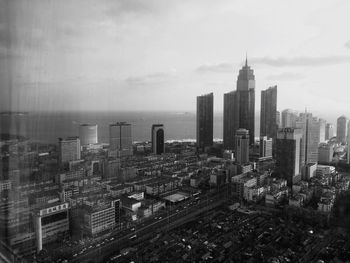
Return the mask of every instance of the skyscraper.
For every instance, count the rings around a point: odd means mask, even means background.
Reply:
[[[243,128],[248,130],[249,134],[250,144],[254,144],[255,132],[255,79],[254,72],[248,65],[247,58],[245,64],[239,72],[237,80],[237,92],[239,104],[239,117],[238,128]]]
[[[81,157],[80,140],[78,137],[68,137],[68,138],[64,140],[61,138],[59,138],[59,162],[61,165],[69,162],[72,161],[80,160]]]
[[[347,139],[347,131],[348,119],[343,115],[337,119],[337,141],[341,143],[345,144]]]
[[[249,131],[245,129],[239,129],[236,131],[235,142],[235,152],[236,162],[239,164],[244,164],[249,162]]]
[[[245,64],[240,70],[237,80],[237,90],[224,94],[224,137],[223,135],[224,143],[224,147],[227,149],[234,149],[234,141],[233,137],[238,129],[241,128],[249,130],[250,142],[252,144],[254,143],[255,129],[255,79],[254,72],[248,65],[247,58]]]
[[[224,94],[224,101],[223,122],[223,139],[224,149],[234,150],[235,141],[235,139],[234,141],[236,131],[239,127],[238,123],[239,117],[238,112],[239,114],[239,104],[237,100],[237,95],[236,91],[232,91]]]
[[[203,152],[207,147],[211,147],[213,144],[213,92],[205,95],[199,96],[197,97],[197,101],[196,132],[197,147]]]
[[[277,130],[277,122],[276,118],[277,106],[277,86],[274,86],[262,91],[261,92],[261,100],[260,123],[260,136],[268,136],[266,137],[271,138],[275,139],[276,138]]]
[[[133,154],[132,141],[132,137],[131,124],[129,124],[125,122],[116,122],[118,123],[111,124],[109,125],[110,145],[110,151],[113,152],[117,152],[116,156],[129,156]]]
[[[152,149],[153,153],[159,155],[165,152],[164,135],[164,125],[162,124],[153,124],[152,127],[151,135],[152,139]]]
[[[97,132],[98,127],[97,125],[89,124],[83,124],[79,126],[79,136],[81,143],[81,145],[97,144],[98,143],[98,139]]]
[[[281,127],[284,128],[291,128],[289,127],[295,128],[295,124],[297,116],[297,115],[296,111],[290,109],[286,109],[282,111],[282,116]]]
[[[320,128],[319,123],[317,117],[313,117],[311,113],[301,113],[299,117],[297,118],[296,123],[297,128],[301,129],[302,133],[301,156],[301,167],[310,163],[317,163],[318,159],[318,147],[320,139],[319,140],[320,132]]]
[[[300,178],[300,151],[302,136],[302,132],[300,129],[288,128],[282,128],[277,131],[276,150],[276,169],[279,174],[282,178],[286,179],[289,186],[301,179]]]
[[[325,135],[325,139],[328,140],[332,138],[333,136],[334,138],[334,125],[330,123],[328,123],[326,124]]]

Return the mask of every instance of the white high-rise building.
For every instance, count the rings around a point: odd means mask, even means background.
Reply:
[[[267,136],[263,136],[261,137],[260,138],[260,157],[272,157],[272,150],[273,142],[272,138],[268,138]]]
[[[79,126],[79,136],[81,144],[82,145],[98,144],[98,137],[97,133],[98,127],[97,125],[89,124],[83,124]]]
[[[326,140],[326,120],[320,118],[319,121],[319,134],[320,132],[319,139],[319,143],[327,141]]]

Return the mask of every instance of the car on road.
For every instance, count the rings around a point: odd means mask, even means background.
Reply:
[[[132,236],[128,239],[132,240],[136,238],[137,236],[138,235],[134,235]]]

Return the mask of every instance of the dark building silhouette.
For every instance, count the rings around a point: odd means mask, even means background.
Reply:
[[[277,130],[278,126],[276,117],[278,116],[276,115],[277,109],[277,86],[272,86],[274,87],[269,87],[268,89],[264,90],[261,91],[261,100],[260,123],[260,136],[267,136],[268,138],[272,138],[274,141],[276,138]]]
[[[228,149],[233,150],[235,147],[235,139],[234,137],[239,125],[238,126],[239,114],[239,104],[237,100],[237,95],[236,91],[232,91],[224,94],[224,99],[223,122],[223,137],[224,149]]]
[[[245,129],[239,129],[236,131],[235,140],[235,154],[236,162],[239,164],[244,164],[249,162],[249,131]]]
[[[248,65],[247,58],[245,64],[239,72],[237,80],[237,90],[224,95],[224,147],[228,149],[233,149],[234,147],[233,143],[234,141],[235,132],[240,128],[249,130],[249,137],[250,144],[254,144],[255,130],[255,79],[254,72]]]
[[[237,89],[239,105],[239,128],[243,128],[249,130],[250,144],[254,144],[255,130],[255,79],[254,72],[248,65],[247,58],[245,64],[239,72],[237,83]]]
[[[109,125],[110,143],[110,150],[113,151],[118,152],[117,156],[129,156],[133,154],[132,139],[132,135],[131,124],[124,122],[116,122],[118,123],[111,124]]]
[[[300,153],[301,149],[302,133],[302,129],[286,128],[282,128],[277,131],[276,150],[276,170],[281,177],[287,180],[287,184],[290,186],[294,183],[300,181],[301,158]]]
[[[152,127],[152,135],[151,133],[152,141],[152,150],[154,154],[158,154],[159,155],[165,152],[164,135],[164,125],[162,124],[153,124]]]
[[[343,115],[337,119],[337,127],[336,131],[337,141],[344,144],[346,143],[347,134],[348,118]]]
[[[204,151],[206,147],[211,147],[213,144],[213,92],[205,95],[199,96],[197,98],[197,115],[196,134],[197,146],[200,150]]]

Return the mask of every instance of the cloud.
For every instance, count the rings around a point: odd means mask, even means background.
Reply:
[[[301,74],[290,72],[283,72],[283,73],[271,75],[267,76],[267,79],[270,80],[288,81],[292,81],[299,80],[305,78],[305,76]]]
[[[210,72],[219,73],[232,72],[233,70],[233,65],[229,63],[223,62],[224,63],[212,64],[206,64],[199,66],[196,70],[196,72],[203,73]]]
[[[151,85],[160,84],[164,83],[175,77],[176,77],[176,70],[173,70],[169,72],[159,72],[146,75],[142,76],[132,76],[125,79],[125,82],[130,85],[135,86]]]
[[[257,58],[253,58],[249,60],[254,64],[262,64],[272,66],[280,67],[291,66],[295,67],[304,66],[321,66],[338,64],[345,63],[350,63],[350,56],[332,56],[316,57],[312,57],[300,56],[302,57],[297,57],[289,58],[285,57],[273,58],[267,57]]]
[[[345,43],[345,47],[346,47],[350,49],[350,40]]]
[[[111,0],[107,0],[104,2],[105,10],[105,14],[109,17],[119,21],[124,18],[129,17],[135,17],[140,18],[140,16],[156,15],[163,14],[168,10],[172,10],[169,6],[169,1],[146,0],[148,1],[140,0],[117,0],[119,1]]]

